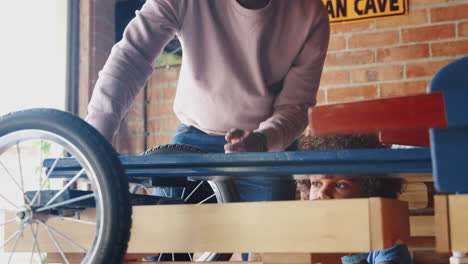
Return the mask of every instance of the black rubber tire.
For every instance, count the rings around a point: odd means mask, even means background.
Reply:
[[[186,144],[169,144],[165,145],[162,145],[148,150],[143,153],[145,155],[155,155],[178,154],[188,154],[201,153],[199,154],[207,153],[206,151],[194,146]],[[236,187],[233,181],[229,180],[225,180],[223,181],[209,181],[209,188],[217,188],[220,195],[222,201],[218,201],[213,197],[212,201],[209,202],[220,203],[236,202],[240,201],[238,192]],[[204,261],[227,261],[231,258],[232,254],[230,253],[211,253],[210,257]],[[176,261],[190,260],[176,253]],[[192,182],[193,185],[197,185],[197,182]],[[209,191],[213,191],[212,189]]]
[[[89,264],[122,263],[125,255],[130,234],[131,220],[131,211],[128,182],[117,154],[113,147],[98,131],[81,119],[69,113],[53,109],[38,108],[10,113],[0,118],[0,137],[19,131],[32,129],[46,131],[64,138],[79,150],[85,156],[96,173],[103,199],[103,214],[103,225],[98,227],[102,229],[102,236],[99,244],[95,245],[97,252],[91,260],[87,256],[82,263]]]

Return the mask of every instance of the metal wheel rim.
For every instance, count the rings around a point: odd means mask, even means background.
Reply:
[[[75,145],[65,138],[49,131],[34,129],[26,129],[28,130],[23,130],[12,132],[4,136],[0,137],[0,161],[5,151],[17,145],[18,147],[21,142],[33,140],[39,140],[56,144],[68,153],[72,155],[80,164],[86,172],[87,177],[92,186],[96,207],[96,218],[95,222],[96,228],[96,232],[90,247],[86,253],[85,251],[85,257],[83,263],[89,263],[94,259],[98,252],[98,247],[101,243],[103,230],[99,227],[103,226],[103,217],[102,212],[103,204],[103,197],[97,175],[95,171],[86,157]],[[33,246],[32,255],[34,254],[34,248]],[[30,225],[32,230],[32,223],[27,224]],[[65,263],[69,260],[64,259]],[[0,166],[0,172],[3,170]],[[41,257],[40,256],[42,262],[42,255]]]

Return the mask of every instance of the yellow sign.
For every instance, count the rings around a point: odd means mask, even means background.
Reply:
[[[349,22],[367,20],[371,19],[405,15],[408,13],[408,0],[322,0],[328,11],[329,17],[331,23],[342,22]]]

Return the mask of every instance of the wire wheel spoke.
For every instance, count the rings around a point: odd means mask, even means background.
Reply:
[[[46,224],[41,221],[39,221],[37,222],[45,226],[45,229],[55,246],[59,251],[59,252],[66,264],[70,264],[70,263],[56,239],[51,232],[49,228]]]
[[[22,233],[20,232],[22,231],[18,230],[16,232],[12,234],[9,238],[4,241],[4,242],[0,247],[0,249],[3,249],[11,240],[17,236],[18,236]]]
[[[46,206],[40,208],[36,210],[36,212],[40,212],[57,207],[70,204],[76,202],[87,199],[95,197],[95,194],[93,193],[90,194],[81,196],[71,199],[61,202]]]
[[[41,224],[49,231],[47,232],[52,232],[68,242],[72,245],[79,249],[85,253],[87,252],[87,249],[83,247],[76,242],[72,239],[61,232],[55,229],[49,225],[41,221],[37,221]]]
[[[38,253],[40,261],[41,264],[43,263],[42,256],[39,245],[37,237],[39,226],[40,225],[36,223],[36,230],[34,230],[32,223],[30,226],[31,232],[33,236],[33,247],[32,249],[30,263],[32,264],[33,262],[34,255],[35,251],[36,248]]]
[[[203,204],[204,203],[213,197],[215,197],[216,194],[214,193],[212,194],[203,200],[196,204]]]
[[[200,181],[199,183],[190,193],[184,200],[186,202],[196,191],[205,181]]]
[[[8,203],[17,209],[19,209],[19,207],[14,203],[7,198],[3,195],[0,193],[0,197]],[[7,209],[2,209],[5,210],[9,210]]]
[[[45,205],[45,207],[46,207],[52,203],[64,192],[82,175],[84,173],[84,169],[82,169],[69,181],[67,183],[64,187],[49,200]]]
[[[12,250],[9,256],[8,263],[8,264],[11,263],[11,260],[16,250],[16,247],[20,237],[20,235],[17,235],[15,241],[14,245],[13,246]]]
[[[44,188],[48,181],[51,174],[54,170],[59,160],[59,158],[56,158],[49,171],[47,174],[45,179],[41,184],[38,191],[36,191],[36,193],[31,202],[30,205],[33,205],[37,198],[39,197],[39,200],[40,198],[40,193]],[[40,204],[40,200],[39,201]]]
[[[53,218],[60,219],[60,220],[74,222],[82,224],[97,226],[96,222],[81,220],[82,219],[77,219],[69,217],[55,216],[49,216],[49,219]]]
[[[19,183],[18,183],[10,172],[2,162],[0,160],[0,165],[1,165],[3,169],[9,177],[22,193],[24,198],[30,203],[31,202],[28,197],[27,197],[25,193],[24,188],[21,187]]]
[[[18,220],[15,218],[11,218],[13,219],[10,219],[2,223],[0,223],[0,226],[4,226],[9,224],[12,223],[16,222]]]

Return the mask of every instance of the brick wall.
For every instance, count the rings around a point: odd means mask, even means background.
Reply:
[[[409,0],[410,6],[409,16],[405,16],[364,22],[332,25],[330,43],[319,93],[319,104],[324,104],[375,98],[424,93],[433,74],[442,66],[468,53],[468,0]]]

